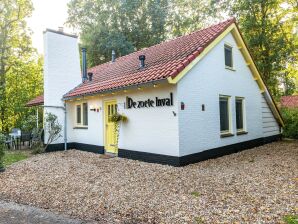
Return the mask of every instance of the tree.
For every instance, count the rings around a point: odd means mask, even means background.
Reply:
[[[195,30],[202,27],[203,23],[211,12],[210,9],[210,1],[206,0],[191,0],[187,1],[177,0],[146,0],[142,1],[114,0],[71,0],[68,6],[68,13],[69,15],[67,24],[72,27],[81,30],[80,35],[82,42],[82,46],[87,47],[88,61],[88,66],[94,66],[111,60],[111,51],[115,50],[118,56],[122,56],[130,53],[159,43],[169,38],[175,37]]]
[[[7,132],[16,125],[21,126],[22,120],[33,111],[24,107],[24,106],[27,101],[38,94],[42,91],[42,74],[42,61],[31,44],[30,32],[27,27],[25,19],[32,14],[33,7],[30,0],[1,0],[0,3],[0,131]]]
[[[295,31],[297,24],[297,1],[271,0],[225,0],[221,1],[214,1],[214,5],[219,9],[225,11],[231,15],[236,17],[245,40],[246,40],[261,74],[269,88],[275,97],[278,97],[282,94],[288,94],[294,92],[296,88],[294,82],[295,77],[297,77],[297,51],[298,47],[297,36],[297,30]],[[279,86],[283,83],[284,85],[284,90],[282,91]]]

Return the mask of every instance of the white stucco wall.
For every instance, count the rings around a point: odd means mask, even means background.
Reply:
[[[62,125],[64,125],[64,112],[62,109],[50,108],[46,106],[63,106],[64,102],[61,100],[64,94],[76,86],[81,82],[80,61],[78,45],[77,38],[72,37],[48,31],[47,30],[44,34],[44,102],[45,108],[44,113],[50,112],[58,116],[58,122]],[[59,143],[63,142],[63,129],[62,132],[62,137],[54,143]],[[45,129],[45,142],[47,139],[47,132]]]
[[[199,152],[210,149],[263,137],[262,96],[256,82],[255,82],[249,69],[241,53],[238,49],[232,34],[229,34],[217,45],[186,75],[180,81],[177,86],[178,102],[185,102],[185,110],[180,110],[178,115],[179,121],[179,134],[180,156],[186,155]],[[220,138],[220,131],[219,100],[219,95],[227,95],[231,96],[232,121],[232,128],[234,136],[230,137]],[[243,135],[236,135],[235,102],[235,97],[245,97],[245,102],[247,134]],[[227,43],[233,46],[233,56],[235,71],[225,69],[224,58],[224,44]],[[205,104],[205,111],[201,110],[201,104]]]
[[[177,99],[176,86],[172,85],[168,85],[155,88],[151,87],[140,90],[135,89],[113,95],[110,94],[104,97],[96,96],[87,100],[88,106],[92,105],[99,106],[103,109],[99,112],[95,112],[88,110],[89,122],[88,129],[75,129],[75,106],[77,102],[81,102],[85,100],[68,102],[68,138],[69,142],[76,142],[104,146],[104,102],[115,98],[117,101],[119,112],[125,114],[128,118],[128,122],[122,125],[120,131],[119,148],[137,151],[176,156],[179,156],[178,117],[173,115],[173,111],[177,114]],[[124,104],[126,100],[126,96],[131,97],[134,101],[151,99],[155,100],[155,97],[164,98],[168,98],[171,91],[173,93],[174,105],[172,106],[145,108],[137,108],[125,109]]]

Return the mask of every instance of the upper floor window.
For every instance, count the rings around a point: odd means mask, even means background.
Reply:
[[[225,64],[226,68],[233,68],[233,58],[232,47],[228,45],[224,45],[224,50],[225,60]]]
[[[84,102],[86,103],[77,104],[76,107],[76,125],[79,126],[88,126],[88,103]]]

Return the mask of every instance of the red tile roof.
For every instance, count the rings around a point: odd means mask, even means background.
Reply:
[[[43,94],[39,96],[38,96],[35,98],[29,101],[26,105],[28,107],[43,105],[44,103],[44,96]]]
[[[230,19],[223,22],[178,38],[158,44],[154,46],[141,50],[119,58],[113,63],[109,62],[88,69],[88,72],[93,72],[93,80],[81,84],[66,94],[65,94],[64,98],[70,98],[88,94],[93,94],[109,90],[125,87],[132,85],[136,85],[154,81],[162,80],[170,77],[174,78],[210,44],[217,37],[228,28],[231,24],[235,22],[235,19]],[[147,65],[142,69],[139,68],[139,55],[143,54],[146,56],[145,64]]]
[[[285,96],[281,97],[281,107],[295,108],[296,106],[298,109],[298,95],[295,95],[291,96]]]

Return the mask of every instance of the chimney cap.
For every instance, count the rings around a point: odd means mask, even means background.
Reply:
[[[92,72],[88,72],[88,80],[91,81],[92,81],[93,73]]]
[[[139,55],[140,65],[140,67],[141,69],[145,67],[145,59],[146,59],[145,55]]]
[[[139,55],[139,60],[145,60],[146,59],[145,55]]]

